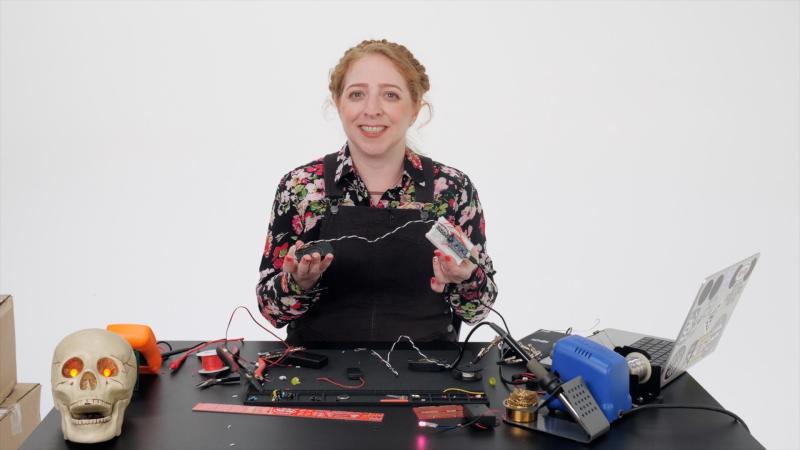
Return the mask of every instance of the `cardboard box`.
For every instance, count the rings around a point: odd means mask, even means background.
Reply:
[[[16,385],[9,397],[0,404],[0,450],[17,450],[40,422],[40,396],[41,386],[37,384],[25,384],[21,383]]]
[[[8,295],[0,295],[0,402],[4,401],[14,388],[17,380],[16,375],[15,332],[14,328],[13,305],[13,298]]]

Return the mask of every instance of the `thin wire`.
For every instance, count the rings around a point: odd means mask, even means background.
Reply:
[[[239,309],[244,309],[248,314],[254,323],[274,337],[283,344],[289,349],[292,347],[289,344],[273,332],[265,327],[257,321],[249,309],[245,306],[239,304],[232,312],[230,316],[226,328],[225,335],[226,343],[228,338],[229,329],[235,314]]]
[[[235,314],[239,309],[244,309],[250,317],[253,322],[268,333],[277,339],[286,347],[283,354],[275,363],[282,361],[284,357],[294,349],[285,341],[278,336],[273,332],[265,327],[257,321],[249,309],[245,306],[239,304],[232,312],[226,327],[225,336],[225,340],[223,343],[224,348],[230,352],[228,345],[228,340],[227,338],[232,321]],[[241,352],[239,352],[238,356],[234,356],[235,360],[237,358],[244,361],[249,364],[254,364],[248,361],[241,356]],[[233,352],[231,352],[232,356]]]
[[[565,334],[570,335],[574,332],[585,333],[590,331],[597,327],[600,323],[602,321],[598,318],[597,317],[590,328],[584,329],[574,330],[572,326],[568,328],[564,331]]]
[[[465,428],[478,422],[482,417],[478,415],[477,417],[467,422],[459,424],[452,426],[438,426],[434,429],[444,432],[454,430],[454,429]]]
[[[445,393],[453,391],[461,392],[474,395],[485,395],[485,392],[474,391],[464,390],[466,389],[457,388],[451,387],[453,388],[446,388],[441,392]]]
[[[412,347],[420,356],[424,358],[425,362],[430,362],[434,364],[448,369],[452,368],[452,366],[438,361],[427,356],[418,348],[410,337],[406,335],[400,335],[390,348],[385,359],[375,350],[370,350],[370,352],[382,361],[395,376],[399,376],[398,371],[390,364],[390,357],[392,352],[400,341],[405,338],[410,343]],[[366,349],[358,348],[360,349],[354,349],[354,351],[368,350]]]
[[[359,239],[364,241],[368,243],[374,243],[387,237],[399,231],[409,225],[416,223],[435,223],[435,220],[413,220],[406,223],[388,232],[383,235],[371,240],[366,238],[362,236],[354,235],[347,235],[332,239],[323,239],[311,241],[304,244],[305,245],[309,245],[314,243],[323,242],[333,242],[346,239]]]
[[[359,389],[365,385],[365,380],[363,377],[359,377],[360,383],[357,385],[345,385],[334,381],[327,377],[320,377],[315,380],[319,381],[323,381],[345,389]]]
[[[384,363],[391,372],[398,378],[399,374],[397,370],[386,360],[378,353],[374,350],[369,350],[372,355],[376,356],[380,361]],[[358,348],[353,350],[355,352],[361,351],[365,350],[369,349],[363,348]]]

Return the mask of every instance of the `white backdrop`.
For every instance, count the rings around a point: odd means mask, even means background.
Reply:
[[[760,250],[762,258],[716,353],[690,371],[711,394],[747,421],[757,439],[769,448],[798,448],[798,390],[800,147],[800,39],[798,2],[737,2],[395,3],[46,2],[2,1],[0,57],[0,291],[15,295],[19,380],[43,383],[42,412],[52,407],[49,379],[51,350],[69,331],[116,322],[149,323],[161,340],[220,338],[234,305],[256,306],[254,290],[271,202],[280,176],[291,168],[339,148],[345,139],[334,111],[324,109],[328,73],[345,49],[366,38],[386,38],[406,44],[426,66],[432,83],[433,122],[410,136],[430,157],[467,171],[479,189],[487,218],[488,249],[495,262],[500,293],[496,304],[518,338],[539,328],[587,330],[593,323],[675,337],[703,276]],[[242,315],[235,318],[232,333],[254,339],[269,338]]]

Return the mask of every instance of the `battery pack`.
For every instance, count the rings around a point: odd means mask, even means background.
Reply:
[[[286,356],[280,363],[293,366],[298,366],[306,368],[311,368],[318,369],[324,367],[328,362],[328,357],[325,355],[317,354],[304,351],[296,351],[298,352],[293,352]]]

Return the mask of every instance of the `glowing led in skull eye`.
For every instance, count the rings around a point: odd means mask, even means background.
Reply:
[[[83,368],[83,364],[82,360],[76,357],[73,357],[66,361],[62,367],[61,371],[63,376],[67,378],[74,378],[82,372]]]
[[[97,371],[105,377],[111,377],[117,375],[118,369],[116,363],[110,358],[105,357],[99,359],[97,365]]]

